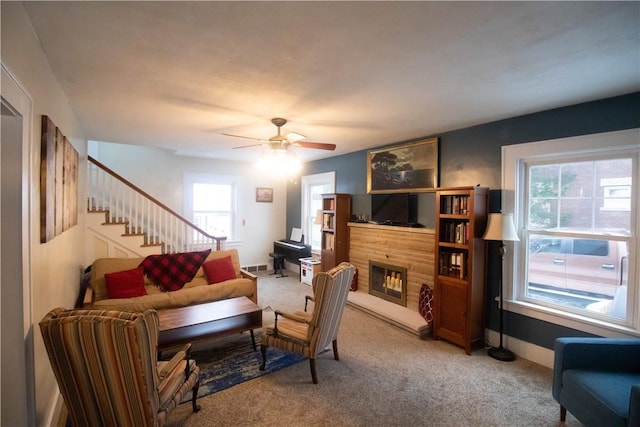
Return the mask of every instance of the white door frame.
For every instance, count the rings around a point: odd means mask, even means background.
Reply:
[[[16,341],[10,349],[2,348],[2,358],[10,351],[17,351],[23,363],[11,368],[18,370],[15,377],[20,379],[21,384],[14,384],[15,391],[24,389],[26,396],[19,393],[6,393],[17,395],[11,400],[10,415],[20,418],[25,417],[25,425],[35,425],[34,328],[32,315],[31,250],[31,238],[32,232],[30,223],[32,216],[31,202],[32,172],[31,155],[32,151],[33,103],[28,93],[3,63],[1,65],[1,78],[3,114],[7,113],[10,121],[12,116],[18,118],[17,127],[21,125],[21,129],[15,128],[16,141],[2,142],[16,144],[15,149],[11,148],[13,154],[20,158],[18,169],[19,182],[0,182],[0,189],[5,190],[19,191],[20,205],[17,216],[12,210],[7,217],[3,216],[1,221],[8,221],[8,226],[20,229],[21,241],[13,253],[3,253],[2,256],[8,256],[21,267],[18,273],[11,276],[22,282],[22,294],[15,297],[18,301],[12,301],[22,307],[22,336],[10,337]],[[8,277],[5,272],[0,271],[0,286],[10,285],[2,282],[2,277]],[[11,357],[15,359],[16,353],[12,353]],[[3,312],[3,325],[6,319]]]
[[[310,237],[309,225],[307,219],[314,213],[309,211],[310,203],[309,196],[310,198],[309,188],[313,185],[318,185],[327,183],[331,185],[332,189],[331,192],[335,192],[335,171],[331,171],[329,172],[321,173],[304,176],[300,179],[302,183],[301,188],[301,225],[303,230],[305,243],[307,244],[311,244]]]

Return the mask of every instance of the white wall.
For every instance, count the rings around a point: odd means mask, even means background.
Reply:
[[[239,242],[226,245],[238,249],[242,266],[270,264],[268,253],[273,251],[273,241],[286,237],[286,181],[260,173],[253,162],[236,162],[207,159],[174,155],[169,151],[155,148],[104,142],[90,141],[90,155],[103,164],[175,211],[184,216],[183,199],[183,177],[185,173],[205,173],[242,176],[242,194],[240,202],[243,213],[243,225]],[[255,199],[257,187],[270,187],[274,189],[273,203],[257,203]]]
[[[17,397],[35,400],[35,425],[48,425],[54,416],[58,397],[57,386],[41,338],[38,323],[49,310],[57,306],[72,307],[78,292],[84,242],[85,214],[81,195],[85,193],[86,179],[82,172],[86,159],[86,142],[76,118],[40,47],[39,43],[21,3],[13,2],[1,2],[1,32],[2,44],[1,61],[25,89],[32,100],[33,110],[33,122],[31,136],[32,151],[26,168],[31,170],[24,184],[29,190],[29,234],[30,272],[32,300],[31,336],[34,340],[34,352],[33,373],[35,385],[35,396]],[[79,224],[45,244],[40,244],[39,201],[41,115],[48,115],[69,139],[79,154],[81,167],[79,177]],[[3,417],[11,412],[12,408],[2,407]],[[16,328],[20,323],[17,318]]]

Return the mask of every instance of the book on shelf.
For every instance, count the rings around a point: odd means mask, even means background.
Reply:
[[[462,279],[466,279],[466,254],[459,252],[441,252],[439,260],[439,271],[440,275],[448,276]]]
[[[465,244],[468,243],[469,237],[469,226],[468,222],[445,222],[442,227],[443,231],[443,235],[441,238],[441,240],[451,243]]]
[[[325,244],[323,249],[333,250],[334,248],[334,235],[331,233],[324,233]]]
[[[323,220],[324,228],[331,229],[335,228],[334,227],[334,215],[326,213],[323,216]]]
[[[446,214],[468,214],[468,206],[469,196],[463,195],[451,195],[449,196],[442,196],[442,204],[441,213]]]
[[[459,223],[455,225],[455,243],[464,243],[464,234],[463,230],[464,224],[460,223]]]

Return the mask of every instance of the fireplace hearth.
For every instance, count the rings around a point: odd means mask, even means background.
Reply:
[[[405,307],[407,306],[407,268],[373,261],[369,261],[369,294],[373,295]]]

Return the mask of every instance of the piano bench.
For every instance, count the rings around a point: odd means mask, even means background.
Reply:
[[[270,274],[279,274],[278,278],[283,277],[287,277],[288,276],[284,274],[285,260],[286,256],[285,254],[277,253],[269,253],[269,256],[273,258],[273,266],[274,272]]]

